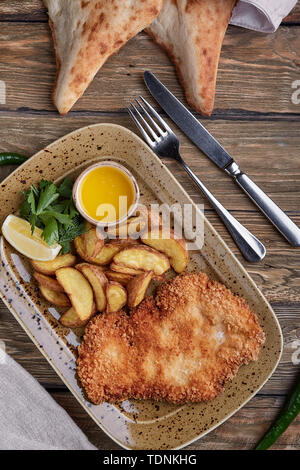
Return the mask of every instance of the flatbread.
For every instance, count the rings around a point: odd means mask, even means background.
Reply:
[[[110,56],[118,51],[126,42],[151,23],[159,13],[163,5],[163,0],[43,0],[49,12],[49,22],[52,30],[56,54],[57,68],[57,75],[53,95],[53,100],[60,114],[66,114],[82,95],[93,79],[97,72]]]
[[[165,49],[176,66],[181,81],[184,87],[187,100],[194,109],[205,115],[209,115],[213,112],[216,79],[220,53],[224,37],[236,0],[165,0],[165,4],[159,15],[146,31],[152,36],[157,43]]]

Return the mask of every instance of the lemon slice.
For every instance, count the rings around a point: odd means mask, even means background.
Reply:
[[[31,226],[26,220],[10,214],[5,220],[2,226],[2,233],[6,240],[17,250],[22,254],[32,259],[40,261],[51,261],[57,256],[61,249],[60,245],[56,243],[50,246],[42,239],[42,230],[36,227],[33,234],[31,234]]]

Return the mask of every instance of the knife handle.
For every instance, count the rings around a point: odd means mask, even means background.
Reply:
[[[234,162],[225,169],[236,181],[238,184],[277,229],[286,239],[292,246],[299,247],[300,245],[300,229],[257,185],[245,174],[242,172],[237,164]]]
[[[203,193],[214,208],[232,236],[236,244],[245,258],[246,259],[251,262],[257,262],[262,260],[266,254],[266,250],[263,244],[249,231],[232,216],[212,194],[184,161],[180,157],[180,162],[186,171],[191,177],[197,186]]]

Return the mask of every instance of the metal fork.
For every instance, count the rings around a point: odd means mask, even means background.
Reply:
[[[144,106],[136,99],[137,106],[133,103],[127,109],[132,118],[146,141],[153,151],[160,157],[171,157],[181,164],[210,203],[224,223],[244,257],[251,262],[257,262],[263,259],[266,253],[264,245],[250,232],[233,217],[212,194],[188,166],[182,158],[180,154],[180,144],[178,138],[167,124],[149,103],[141,96],[140,97]]]

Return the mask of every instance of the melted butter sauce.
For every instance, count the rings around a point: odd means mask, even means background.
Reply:
[[[104,222],[114,222],[125,216],[134,202],[135,193],[133,184],[127,175],[117,168],[109,166],[102,166],[93,170],[86,175],[81,182],[79,194],[81,206],[84,210],[91,218]]]

